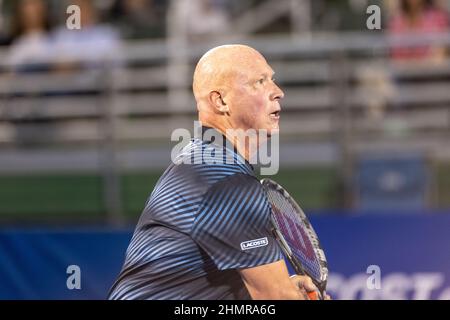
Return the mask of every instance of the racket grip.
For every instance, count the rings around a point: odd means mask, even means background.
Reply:
[[[307,294],[310,300],[320,300],[319,297],[319,295],[317,291],[310,291],[312,292],[308,292]]]

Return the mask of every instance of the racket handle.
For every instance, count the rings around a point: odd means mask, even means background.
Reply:
[[[320,300],[319,295],[317,291],[310,291],[312,292],[308,292],[307,294],[310,300]]]

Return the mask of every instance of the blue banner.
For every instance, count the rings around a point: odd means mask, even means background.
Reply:
[[[336,299],[450,299],[450,215],[442,213],[424,214],[418,215],[372,215],[349,217],[329,216],[312,220],[326,252],[330,271],[328,290]],[[378,270],[380,278],[379,288],[376,286]]]
[[[332,215],[315,216],[311,220],[320,238],[328,259],[330,273],[327,291],[336,299],[450,299],[450,214],[435,214],[393,215],[362,215],[358,216]],[[0,230],[0,299],[105,299],[109,289],[121,268],[127,246],[132,234],[132,228],[121,230],[94,229],[34,230]]]
[[[101,230],[73,230],[51,231],[47,230],[29,231],[12,230],[0,232],[0,299],[105,299],[109,289],[121,268],[132,230],[115,231]],[[77,281],[73,278],[78,275],[72,266],[79,267],[80,288],[72,287]]]

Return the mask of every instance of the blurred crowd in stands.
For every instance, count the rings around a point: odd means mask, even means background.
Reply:
[[[94,61],[110,53],[119,51],[121,39],[133,40],[157,38],[161,39],[167,36],[167,26],[166,21],[170,4],[168,0],[78,0],[65,1],[44,0],[0,0],[0,45],[10,45],[8,63],[16,67],[24,63],[39,65],[39,61],[56,60],[60,59],[66,62],[61,68],[67,67],[67,61],[74,60]],[[389,0],[378,2],[388,13],[388,19],[383,15],[383,29],[395,35],[409,33],[424,34],[432,32],[449,32],[448,0]],[[191,0],[185,2],[187,19],[185,27],[187,35],[192,39],[232,33],[232,20],[248,8],[263,3],[255,0]],[[311,2],[313,29],[322,30],[324,22],[333,30],[344,29],[348,20],[353,20],[351,12],[358,11],[361,18],[366,18],[365,11],[361,4],[371,4],[364,0],[356,1],[344,0],[340,1],[320,0]],[[398,60],[421,59],[441,59],[446,55],[443,48],[419,47],[421,48],[395,48],[392,53],[392,57]],[[67,18],[66,9],[69,4],[78,5],[81,9],[81,30],[69,30],[65,24]],[[336,13],[348,12],[348,17],[336,18]],[[346,11],[349,7],[354,9]],[[340,19],[342,23],[336,23]]]
[[[45,71],[59,80],[59,72],[69,74],[80,84],[91,74],[78,74],[78,69],[91,71],[91,67],[103,63],[106,56],[120,57],[124,43],[152,39],[163,42],[170,34],[174,15],[172,10],[174,3],[181,6],[184,20],[180,22],[190,45],[211,40],[218,36],[242,33],[238,26],[249,10],[260,11],[259,7],[271,1],[272,6],[266,6],[265,15],[273,13],[274,18],[259,24],[245,35],[276,33],[288,34],[298,32],[292,25],[296,15],[288,11],[295,1],[309,1],[309,22],[303,32],[336,34],[341,31],[352,31],[388,35],[414,35],[443,34],[448,36],[450,31],[449,16],[450,0],[172,0],[0,0],[0,57],[0,85],[7,85],[8,92],[2,97],[3,116],[15,125],[14,141],[18,145],[33,145],[40,141],[46,143],[60,134],[59,117],[48,117],[45,100],[38,100],[36,96],[69,96],[80,97],[81,93],[71,87],[31,90],[22,90],[22,85],[29,82],[13,81],[9,79],[35,78],[27,73]],[[420,74],[422,66],[438,69],[444,64],[443,70],[448,70],[448,55],[449,48],[448,44],[436,43],[411,47],[400,44],[387,44],[390,50],[382,51],[381,55],[389,59],[377,59],[380,53],[375,53],[363,63],[351,62],[356,84],[348,81],[353,87],[342,94],[352,97],[355,91],[361,98],[361,104],[366,106],[366,115],[375,129],[377,124],[389,134],[404,134],[407,127],[401,113],[394,117],[386,111],[394,109],[398,111],[411,100],[410,96],[416,92],[425,93],[431,86],[417,87],[428,82],[430,78],[414,79],[415,87],[403,86],[402,69],[405,65],[408,72],[418,65]],[[332,100],[334,92],[327,87],[341,84],[328,82],[328,73],[324,72],[324,80],[304,81],[301,77],[288,80],[291,92],[298,88],[312,93],[311,105],[322,101],[314,91],[329,93]],[[165,95],[166,88],[159,85],[155,87],[131,86],[120,101],[138,106],[137,110],[142,110],[140,104],[157,103],[146,99],[132,99],[130,94],[161,91]],[[382,7],[382,31],[366,29],[367,7],[373,3]],[[81,30],[67,29],[66,21],[70,15],[65,11],[69,5],[78,5],[81,10]],[[448,104],[448,100],[441,99],[437,93],[446,97],[449,75],[440,75],[435,81],[443,81],[443,91],[438,85],[429,95],[437,106]],[[325,108],[310,108],[327,123]],[[425,99],[417,105],[429,108],[431,104]],[[285,7],[281,16],[275,9],[282,3]],[[370,55],[372,49],[370,40],[364,43]],[[93,96],[104,92],[89,92],[83,94]],[[297,60],[289,57],[287,67]],[[311,39],[310,34],[306,34],[307,43]],[[16,97],[30,98],[22,101]],[[33,127],[37,123],[45,125]]]
[[[389,21],[388,30],[393,35],[416,34],[420,35],[434,33],[449,33],[449,15],[443,1],[419,0],[401,0],[398,9]],[[425,61],[440,62],[446,57],[446,48],[439,46],[421,46],[410,48],[395,47],[392,51],[392,56],[394,60],[418,60]]]
[[[166,35],[166,23],[170,2],[163,0],[112,0],[108,1],[82,0],[61,1],[39,0],[0,0],[0,45],[9,45],[9,54],[5,62],[16,71],[21,71],[25,64],[26,71],[43,68],[48,61],[56,62],[58,69],[66,69],[78,60],[87,63],[95,63],[109,54],[117,55],[120,50],[122,40],[163,39]],[[186,26],[188,35],[192,38],[228,33],[230,24],[229,14],[235,1],[228,2],[221,0],[193,0],[187,2],[186,8],[189,19]],[[69,30],[66,26],[66,20],[69,16],[65,10],[70,5],[77,5],[81,10],[81,30]]]

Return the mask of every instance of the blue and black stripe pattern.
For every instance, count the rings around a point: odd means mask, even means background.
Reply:
[[[270,216],[271,208],[261,185],[254,174],[252,166],[235,151],[213,142],[194,139],[183,150],[160,178],[147,202],[126,253],[125,263],[109,294],[109,299],[249,299],[250,297],[240,276],[236,269],[253,267],[277,261],[283,258],[281,252],[271,233]],[[190,165],[188,160],[200,156],[203,160]],[[230,157],[235,161],[223,163],[223,157]]]

